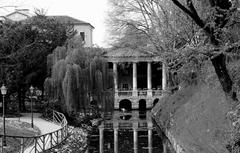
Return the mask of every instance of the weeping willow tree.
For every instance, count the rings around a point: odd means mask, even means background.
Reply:
[[[48,55],[47,61],[48,65],[48,77],[45,81],[45,87],[46,95],[49,101],[57,102],[66,113],[79,112],[85,112],[89,107],[90,101],[90,97],[97,101],[98,106],[103,108],[105,106],[105,102],[113,103],[113,95],[111,90],[108,89],[112,89],[113,82],[111,75],[107,69],[108,64],[101,56],[103,51],[98,48],[83,48],[80,44],[79,38],[73,38],[67,42],[65,46],[61,47],[57,47],[52,54]]]

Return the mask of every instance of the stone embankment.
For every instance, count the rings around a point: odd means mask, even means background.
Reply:
[[[168,140],[171,144],[171,147],[178,153],[229,153],[227,146],[231,140],[231,135],[234,128],[232,122],[228,116],[229,113],[232,108],[231,102],[227,101],[219,82],[216,76],[210,76],[206,77],[206,81],[186,87],[171,95],[167,95],[154,107],[152,111],[153,117],[157,125],[161,130],[163,134]]]

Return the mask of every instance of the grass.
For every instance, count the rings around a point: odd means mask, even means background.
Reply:
[[[31,124],[28,123],[15,120],[6,120],[6,135],[15,136],[20,136],[29,137],[36,136],[40,134],[40,130],[37,127],[31,128]],[[6,137],[7,148],[6,146],[4,149],[4,151],[8,153],[15,153],[20,150],[21,146],[20,147],[21,141],[21,139],[19,138]],[[24,139],[24,147],[25,149],[33,143],[33,139]],[[0,132],[2,135],[3,131],[3,121],[4,120],[0,119]],[[1,141],[3,140],[0,140],[0,147],[2,143]]]

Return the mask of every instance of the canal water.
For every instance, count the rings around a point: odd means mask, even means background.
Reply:
[[[161,139],[158,135],[156,130],[152,122],[150,111],[141,112],[137,111],[124,112],[120,111],[113,111],[115,112],[105,114],[104,119],[98,127],[98,128],[94,129],[88,139],[88,148],[87,152],[90,153],[162,153],[162,143]]]

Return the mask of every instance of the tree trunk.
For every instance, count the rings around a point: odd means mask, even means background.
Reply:
[[[25,91],[24,93],[23,89],[19,88],[21,89],[18,89],[18,94],[19,108],[20,113],[21,111],[25,112],[26,110],[24,99],[25,99]]]
[[[18,96],[19,108],[20,113],[22,110],[22,106],[21,93],[21,89],[18,89],[17,93],[18,91]]]
[[[21,95],[22,101],[22,107],[24,112],[26,112],[26,108],[25,101],[26,91],[24,90],[22,90],[22,97]]]
[[[44,86],[42,86],[41,88],[42,90],[41,99],[43,102],[44,98],[44,94],[45,90],[44,92]]]
[[[229,75],[226,65],[226,56],[223,54],[221,54],[217,56],[212,59],[211,60],[212,63],[215,69],[215,71],[218,77],[224,92],[225,92],[226,96],[227,96],[234,100],[234,101],[238,101],[236,94],[237,93],[233,91],[233,83]]]

